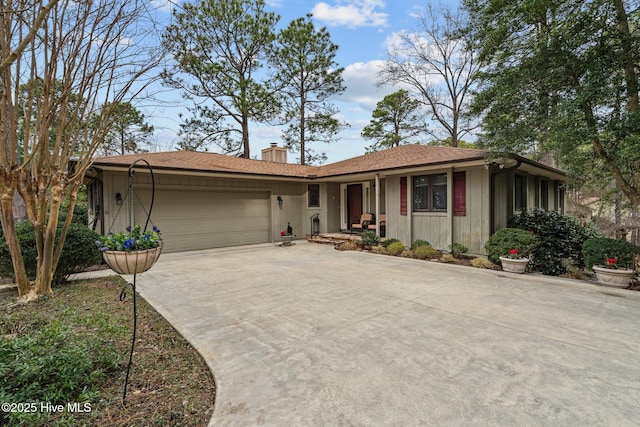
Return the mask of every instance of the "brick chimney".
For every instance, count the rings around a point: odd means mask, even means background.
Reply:
[[[275,162],[282,163],[287,163],[287,152],[286,148],[277,146],[277,143],[271,143],[269,147],[262,150],[262,160],[265,161]]]

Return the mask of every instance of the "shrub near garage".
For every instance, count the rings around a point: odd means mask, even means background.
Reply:
[[[101,264],[101,254],[95,247],[95,242],[100,236],[86,226],[71,222],[53,281],[54,285],[62,283],[68,275],[80,271],[92,265]],[[24,259],[27,275],[31,281],[35,279],[37,267],[37,253],[35,235],[33,227],[29,221],[23,221],[16,226],[16,231]],[[4,240],[0,238],[0,276],[7,277],[13,277],[14,273],[8,246]]]
[[[547,275],[560,275],[566,272],[566,264],[563,259],[581,268],[585,266],[582,254],[582,248],[585,241],[593,237],[598,237],[599,233],[593,226],[587,225],[572,217],[560,214],[554,211],[547,211],[540,209],[534,209],[530,211],[524,210],[518,215],[513,216],[510,221],[510,226],[537,234],[539,242],[533,252],[532,269]]]

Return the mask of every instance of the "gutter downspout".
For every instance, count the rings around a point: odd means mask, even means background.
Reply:
[[[379,237],[380,235],[380,228],[379,224],[380,220],[380,178],[379,173],[375,173],[375,208],[376,228],[376,232]]]
[[[520,159],[517,159],[517,163],[511,167],[498,169],[497,171],[492,171],[490,175],[490,235],[494,235],[495,231],[495,177],[502,174],[509,172],[518,168],[521,166],[522,162]],[[495,163],[489,166],[490,168],[494,167]]]

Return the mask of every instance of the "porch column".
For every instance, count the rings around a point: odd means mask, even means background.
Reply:
[[[375,173],[375,206],[376,224],[377,224],[376,228],[376,232],[379,237],[380,235],[380,227],[379,223],[380,219],[380,180],[379,173]]]

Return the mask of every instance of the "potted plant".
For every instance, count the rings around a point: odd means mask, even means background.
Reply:
[[[282,240],[283,243],[281,244],[284,246],[290,246],[292,245],[293,235],[286,230],[282,230],[280,233]]]
[[[499,258],[501,262],[503,271],[516,273],[521,274],[525,272],[530,259],[525,257],[520,256],[520,250],[513,248],[508,250],[508,254],[505,256],[500,256]]]
[[[625,241],[607,238],[593,238],[585,241],[582,252],[587,268],[592,269],[596,275],[598,283],[618,287],[627,287],[631,282],[635,273],[635,255],[639,252],[637,247]]]
[[[498,231],[491,236],[485,245],[485,249],[489,260],[495,263],[501,262],[504,271],[519,273],[524,273],[529,262],[531,254],[538,244],[538,240],[535,234],[525,230],[510,228],[505,228]]]
[[[116,233],[109,232],[106,236],[102,236],[95,243],[98,248],[103,252],[103,258],[108,266],[117,273],[130,275],[144,272],[150,269],[159,258],[162,248],[162,239],[160,236],[160,231],[155,225],[151,231],[142,232],[141,226],[137,225],[134,227],[128,226],[126,230]]]

